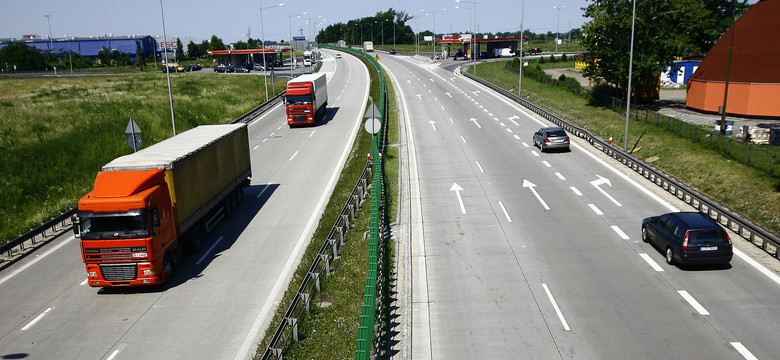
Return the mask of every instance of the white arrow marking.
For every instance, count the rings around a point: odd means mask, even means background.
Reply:
[[[436,131],[435,122],[436,124],[436,122],[432,120],[428,122],[431,124],[431,125],[434,131]]]
[[[518,119],[519,121],[519,116],[515,115],[508,118],[509,120]]]
[[[406,81],[410,84],[411,84],[411,81],[409,80]]]
[[[470,118],[470,121],[474,122],[474,123],[478,128],[482,128],[481,127],[478,122],[477,119],[473,118]]]
[[[429,80],[432,82],[434,82],[434,79],[430,78]]]
[[[550,209],[546,203],[540,196],[535,189],[536,185],[532,183],[526,179],[523,180],[523,185],[521,185],[525,188],[529,188],[534,195],[538,200],[544,207],[546,210],[550,210]]]
[[[421,95],[419,94],[415,95],[421,100]]]
[[[465,208],[463,202],[460,192],[460,191],[465,190],[456,183],[453,183],[452,188],[451,186],[450,191],[455,191],[461,210],[462,214],[466,214]]]
[[[600,192],[618,206],[622,208],[622,204],[621,204],[604,190],[600,188],[600,185],[605,184],[606,184],[611,187],[611,181],[608,179],[596,174],[597,175],[599,179],[590,182],[593,186],[597,188]]]
[[[448,92],[444,93],[449,96],[451,99],[452,97],[452,95]]]
[[[514,116],[507,119],[516,125],[519,126],[519,123],[514,120],[513,118],[519,118],[516,116]]]
[[[477,91],[473,91],[472,93],[478,96],[480,92],[478,89]]]

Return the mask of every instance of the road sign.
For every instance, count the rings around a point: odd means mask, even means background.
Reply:
[[[140,135],[138,134],[129,134],[127,138],[127,143],[134,151],[138,151],[136,150],[141,147],[142,143],[142,139]]]
[[[381,128],[381,122],[376,118],[370,118],[368,119],[367,119],[364,125],[366,131],[372,134],[376,134]]]
[[[132,117],[130,119],[126,127],[125,134],[130,134],[141,133],[141,131],[139,127]]]

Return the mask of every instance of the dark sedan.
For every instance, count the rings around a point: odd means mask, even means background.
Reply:
[[[538,130],[533,136],[533,142],[534,146],[539,146],[540,150],[543,152],[547,150],[554,149],[569,151],[570,149],[570,138],[562,128],[558,127],[545,127]]]
[[[679,212],[675,213],[669,213],[644,219],[642,223],[642,240],[651,243],[664,252],[667,264],[728,264],[731,260],[733,255],[732,242],[726,231],[715,221],[701,213],[695,212]]]

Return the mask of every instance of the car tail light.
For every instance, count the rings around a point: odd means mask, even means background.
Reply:
[[[684,238],[682,246],[684,251],[688,251],[688,246],[689,232],[686,232],[686,234]]]
[[[549,138],[545,138],[544,141],[545,143],[549,143],[550,142]]]
[[[570,141],[570,139],[568,136],[565,141],[568,142]]]

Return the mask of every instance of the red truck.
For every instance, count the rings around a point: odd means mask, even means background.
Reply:
[[[325,113],[328,97],[326,83],[326,77],[324,73],[310,74],[302,75],[288,81],[285,95],[286,109],[288,125],[292,127],[296,125],[314,125]]]
[[[89,285],[93,287],[111,287],[161,284],[169,280],[185,246],[196,251],[200,248],[202,233],[208,231],[238,205],[251,174],[247,124],[230,125],[207,125],[197,127],[134,153],[117,158],[102,167],[96,178],[93,190],[79,200],[74,230],[79,240]]]

